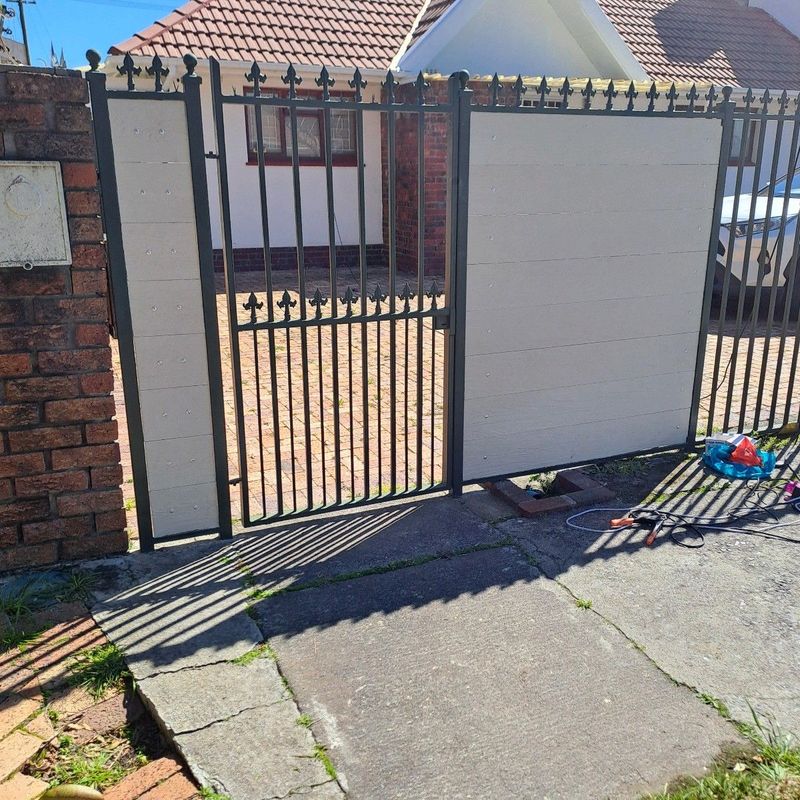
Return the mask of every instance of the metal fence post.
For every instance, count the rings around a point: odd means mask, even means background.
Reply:
[[[225,417],[213,255],[203,128],[202,108],[200,92],[201,77],[195,74],[197,59],[187,53],[183,59],[187,72],[182,78],[187,124],[199,260],[199,270],[202,296],[212,424],[220,536],[227,539],[232,537],[232,525]]]
[[[133,340],[133,332],[117,185],[105,74],[96,70],[100,58],[86,53],[93,68],[85,74],[89,86],[102,204],[103,229],[106,235],[108,264],[112,293],[113,311],[119,348],[135,496],[140,549],[145,552],[152,551],[154,546],[138,380]]]
[[[722,89],[724,99],[717,108],[715,114],[721,118],[722,134],[709,246],[696,361],[695,373],[686,443],[687,448],[693,448],[697,441],[697,425],[704,372],[704,365],[718,251],[722,210],[729,158],[733,137],[735,101],[731,101],[732,88],[728,86]],[[725,313],[725,309],[720,309],[720,314]]]
[[[446,354],[447,362],[448,396],[444,462],[446,466],[446,481],[452,496],[457,497],[462,494],[463,480],[465,362],[466,287],[470,130],[472,93],[467,87],[470,73],[463,71],[452,74],[449,80],[449,99],[452,123],[448,159],[450,174],[448,186],[446,280],[449,295],[450,321]]]

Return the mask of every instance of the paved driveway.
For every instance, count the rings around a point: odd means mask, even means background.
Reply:
[[[94,612],[108,636],[123,647],[140,686],[198,778],[241,800],[265,800],[292,792],[321,797],[446,799],[457,798],[636,798],[683,773],[699,774],[737,735],[734,728],[698,697],[700,692],[723,699],[737,716],[745,716],[748,701],[789,728],[797,723],[800,582],[797,577],[795,543],[743,534],[718,534],[701,550],[686,550],[665,537],[648,549],[635,537],[617,539],[567,530],[560,515],[537,521],[510,519],[508,510],[480,492],[457,499],[433,499],[320,518],[238,537],[231,543],[197,543],[97,565],[101,588]],[[665,457],[643,473],[606,473],[625,487],[622,505],[655,494],[656,500],[704,510],[743,501],[707,481],[694,462]],[[787,516],[780,535],[800,539],[800,526]],[[576,598],[592,601],[591,609],[580,608]]]

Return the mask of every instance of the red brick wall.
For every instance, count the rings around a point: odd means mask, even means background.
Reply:
[[[62,166],[73,258],[73,267],[0,268],[0,571],[126,551],[127,539],[121,489],[122,480],[109,346],[106,265],[90,114],[85,81],[75,72],[0,67],[0,159],[60,161]]]

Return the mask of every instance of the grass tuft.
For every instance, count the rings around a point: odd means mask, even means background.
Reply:
[[[96,577],[94,574],[82,571],[73,571],[69,575],[64,586],[60,588],[56,595],[56,599],[60,602],[85,602],[89,599],[90,595],[96,584]]]
[[[645,800],[798,800],[800,796],[800,748],[794,735],[783,732],[772,718],[760,719],[751,707],[752,723],[737,723],[737,727],[751,741],[750,749],[741,749],[724,754],[713,767],[708,775],[702,778],[680,778],[662,793],[647,795]],[[718,710],[721,715],[728,717],[728,710],[724,703],[709,695],[702,694],[701,699]]]
[[[97,699],[102,698],[110,688],[122,689],[125,679],[132,677],[125,663],[123,653],[116,645],[109,643],[78,653],[69,667],[73,683],[81,686],[93,697]]]
[[[267,658],[273,661],[277,661],[277,655],[267,642],[263,642],[251,650],[232,660],[232,664],[241,666],[245,666],[259,659]]]
[[[321,744],[317,744],[314,748],[313,757],[321,763],[329,777],[335,781],[337,778],[337,772],[329,756],[328,756],[326,748]]]
[[[575,602],[577,607],[581,609],[587,610],[592,608],[592,602],[590,599],[576,598]]]
[[[310,729],[314,723],[314,721],[309,714],[305,713],[297,717],[296,723],[298,726]]]
[[[230,796],[226,794],[220,793],[215,791],[209,787],[202,787],[200,790],[200,797],[204,800],[231,800]]]

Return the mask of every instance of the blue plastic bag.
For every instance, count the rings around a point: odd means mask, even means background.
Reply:
[[[729,444],[708,445],[703,457],[704,464],[715,472],[728,478],[747,480],[758,480],[768,478],[774,470],[777,458],[776,453],[767,451],[757,450],[758,455],[762,460],[762,466],[749,466],[733,462],[729,460],[735,448]]]

